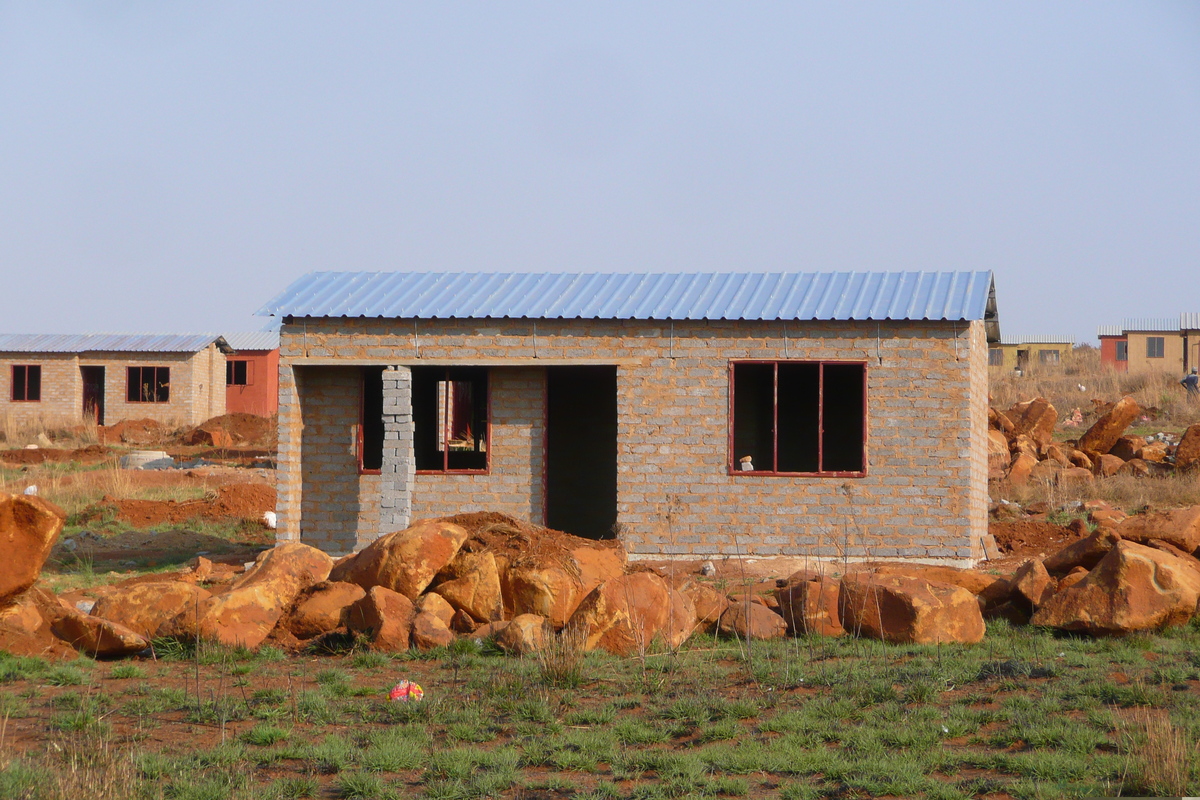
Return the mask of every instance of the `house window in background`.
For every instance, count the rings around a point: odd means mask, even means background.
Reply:
[[[13,365],[12,370],[12,385],[11,400],[17,402],[35,402],[40,401],[41,376],[41,365]]]
[[[1000,348],[990,348],[988,352],[989,366],[1002,366],[1004,361],[1003,356],[1003,350]]]
[[[1116,344],[1116,353],[1115,360],[1123,362],[1128,360],[1128,341],[1118,341]]]
[[[1147,337],[1147,358],[1163,358],[1165,351],[1165,337]]]
[[[1043,364],[1056,364],[1060,362],[1060,351],[1056,350],[1043,350],[1039,352],[1039,362]]]
[[[134,403],[167,403],[170,399],[170,369],[166,367],[127,367],[127,402]]]
[[[251,383],[252,372],[250,362],[243,360],[226,360],[226,382],[227,386],[245,386]]]

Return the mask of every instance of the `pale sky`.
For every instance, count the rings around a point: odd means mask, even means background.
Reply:
[[[1194,2],[878,3],[440,3],[0,2],[0,332],[257,330],[269,321],[252,313],[299,275],[312,270],[449,271],[579,271],[994,270],[1004,334],[1064,333],[1091,340],[1098,324],[1200,310],[1200,4]]]

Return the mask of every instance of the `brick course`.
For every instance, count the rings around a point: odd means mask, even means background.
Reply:
[[[345,364],[443,364],[491,366],[491,466],[488,475],[415,475],[411,509],[414,518],[487,509],[542,522],[545,365],[590,363],[616,365],[618,392],[618,523],[627,546],[636,555],[734,555],[839,558],[910,558],[963,562],[979,559],[987,522],[986,445],[987,349],[982,322],[834,322],[537,320],[412,320],[309,319],[282,329],[280,377],[280,538],[361,543],[381,533],[377,476],[358,476],[345,456],[358,412],[346,399]],[[729,473],[728,433],[729,361],[742,359],[853,360],[867,363],[868,467],[864,477],[808,477]],[[329,508],[308,490],[329,492],[331,484],[340,487]],[[333,534],[348,513],[354,533]],[[304,394],[299,385],[323,391]]]

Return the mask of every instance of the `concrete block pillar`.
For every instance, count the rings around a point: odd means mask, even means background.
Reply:
[[[390,366],[383,370],[383,410],[384,438],[380,490],[380,529],[377,536],[406,528],[410,524],[412,512],[412,490],[415,479],[415,469],[411,382],[411,369],[400,366]]]

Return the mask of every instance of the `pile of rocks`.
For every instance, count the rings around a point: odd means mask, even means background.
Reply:
[[[1112,404],[1078,440],[1055,443],[1052,437],[1059,417],[1055,407],[1042,397],[1015,404],[1006,411],[989,408],[989,479],[1003,479],[1017,486],[1036,481],[1058,484],[1089,483],[1096,477],[1119,475],[1142,477],[1170,474],[1200,466],[1200,424],[1190,426],[1176,445],[1123,434],[1141,413],[1136,401],[1127,396]]]
[[[811,570],[726,593],[698,576],[629,565],[620,544],[596,542],[538,528],[493,513],[427,520],[381,538],[359,553],[336,561],[316,548],[289,542],[267,551],[245,569],[198,559],[194,567],[175,574],[142,576],[102,591],[88,612],[33,585],[62,527],[63,513],[37,497],[0,495],[0,538],[9,556],[0,574],[0,649],[19,654],[66,656],[78,651],[101,658],[140,653],[157,637],[213,640],[230,645],[302,647],[329,637],[357,637],[380,651],[426,650],[453,643],[458,637],[491,638],[511,653],[531,653],[563,627],[580,631],[587,649],[600,648],[622,656],[646,651],[655,641],[677,648],[699,628],[741,638],[772,639],[790,634],[854,635],[911,643],[980,642],[988,616],[1000,616],[1018,622],[1097,634],[1114,634],[1180,624],[1192,618],[1200,595],[1200,507],[1130,517],[1095,509],[1098,530],[1046,559],[1026,562],[1010,577],[946,567],[888,564],[859,568],[839,577]]]

